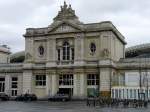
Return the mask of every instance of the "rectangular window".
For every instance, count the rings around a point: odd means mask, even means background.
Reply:
[[[132,100],[133,96],[132,89],[130,89],[130,97]]]
[[[134,99],[136,99],[136,89],[134,89]]]
[[[35,81],[36,85],[37,86],[46,86],[46,75],[36,75],[36,83]]]
[[[114,72],[113,74],[113,86],[118,86],[118,74],[117,76]]]
[[[5,81],[5,78],[2,78],[1,76],[0,80],[1,82]]]
[[[71,74],[63,74],[59,75],[59,85],[73,85],[73,75]]]
[[[72,54],[72,60],[74,60],[74,48],[71,48]]]
[[[129,99],[129,90],[127,88],[127,99]]]
[[[118,91],[119,90],[115,89],[115,98],[118,98]]]
[[[64,46],[63,49],[63,60],[66,60],[66,51]]]
[[[57,50],[58,54],[58,59],[60,62],[60,49]]]
[[[11,90],[12,88],[11,95],[13,96],[17,96],[17,92],[18,84],[18,77],[12,77],[11,80]]]
[[[17,96],[17,90],[16,89],[12,90],[11,96],[12,95],[13,96]]]
[[[70,61],[70,49],[71,48],[67,47],[66,56],[68,61],[69,59]]]
[[[123,96],[123,100],[124,98],[124,89],[122,89],[123,94],[122,92]]]
[[[5,90],[5,78],[1,77],[0,78],[0,92],[4,92]]]
[[[113,94],[111,94],[112,96],[110,97],[114,98],[114,89],[112,89],[111,93]]]
[[[70,60],[70,47],[66,46],[65,46],[63,48],[63,58],[61,59],[66,60]]]
[[[99,85],[99,75],[97,74],[88,74],[87,77],[87,85]]]
[[[16,77],[12,77],[12,83],[11,87],[13,88],[17,88],[18,84],[18,78]]]
[[[121,90],[119,88],[119,99],[121,99]]]

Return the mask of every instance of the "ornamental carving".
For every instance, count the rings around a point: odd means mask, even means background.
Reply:
[[[70,4],[69,6],[65,3],[67,2],[64,2],[64,6],[61,6],[61,11],[58,12],[58,14],[54,19],[55,21],[59,20],[58,21],[60,20],[67,19],[78,19],[78,18],[75,14],[75,12],[72,8]]]
[[[25,57],[27,61],[28,60],[32,58],[32,56],[30,53],[26,53]]]
[[[109,51],[106,47],[103,51],[103,54],[104,58],[108,58],[109,56]]]
[[[55,31],[56,32],[66,32],[77,31],[77,29],[75,29],[75,28],[71,26],[66,24],[62,24],[62,25],[58,27]]]

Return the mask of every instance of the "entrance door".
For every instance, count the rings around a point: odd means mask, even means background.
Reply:
[[[59,93],[64,94],[68,94],[70,96],[74,95],[73,94],[73,88],[59,88]]]
[[[67,95],[71,96],[73,95],[73,74],[62,74],[60,75],[59,76],[59,93],[65,94],[69,94]]]
[[[5,92],[5,78],[0,78],[0,92]]]

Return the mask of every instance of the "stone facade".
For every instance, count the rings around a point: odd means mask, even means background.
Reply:
[[[58,14],[54,19],[53,23],[47,27],[43,28],[28,28],[24,36],[25,38],[25,53],[26,59],[24,64],[23,79],[24,79],[23,87],[24,92],[28,92],[27,91],[35,93],[40,97],[45,97],[48,95],[55,95],[59,90],[67,88],[71,90],[71,94],[73,98],[83,98],[87,97],[87,88],[93,88],[98,89],[99,93],[103,95],[110,95],[111,83],[110,85],[111,80],[112,72],[116,70],[114,64],[117,61],[121,58],[124,58],[124,48],[126,43],[123,36],[121,34],[110,21],[106,21],[98,23],[85,24],[79,21],[78,17],[75,15],[75,11],[71,9],[71,5],[67,6],[65,2]],[[34,85],[32,81],[38,74],[46,75],[46,81],[48,81],[44,87],[38,87]],[[60,81],[60,75],[73,75],[73,85],[61,85],[59,79]],[[88,74],[97,74],[99,83],[97,84],[92,84],[88,85],[87,82]],[[69,50],[65,52],[65,47]],[[28,82],[26,85],[24,83]]]
[[[43,28],[30,28],[26,29],[26,33],[24,34],[25,40],[25,59],[23,63],[10,63],[0,64],[0,78],[5,81],[0,81],[0,92],[4,92],[5,92],[11,96],[15,96],[21,94],[28,93],[32,93],[36,94],[40,98],[44,98],[53,95],[57,94],[59,92],[70,94],[72,98],[78,98],[83,99],[87,97],[87,96],[98,95],[110,97],[112,95],[111,90],[119,86],[125,86],[123,82],[124,78],[124,73],[132,71],[138,71],[139,63],[136,59],[133,63],[133,59],[125,59],[125,45],[126,43],[124,38],[122,35],[110,21],[106,21],[98,23],[85,24],[79,20],[71,6],[64,3],[64,6],[61,6],[61,10],[59,11],[57,16],[53,19],[53,23],[47,27]],[[5,89],[3,90],[3,84],[5,84]],[[18,92],[15,94],[16,90]],[[17,84],[17,86],[13,85]]]

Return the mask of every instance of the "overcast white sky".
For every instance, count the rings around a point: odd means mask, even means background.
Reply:
[[[72,4],[73,9],[76,11],[76,14],[82,22],[87,23],[106,21],[112,21],[113,23],[121,33],[125,36],[127,43],[127,47],[130,46],[138,44],[146,43],[150,43],[150,0],[66,0],[66,2]],[[24,37],[22,36],[25,32],[25,29],[29,27],[45,27],[52,23],[52,19],[57,15],[57,13],[60,9],[60,5],[62,5],[64,1],[65,0],[0,0],[0,44],[6,44],[10,47],[12,52],[16,52],[19,51],[24,50]]]

